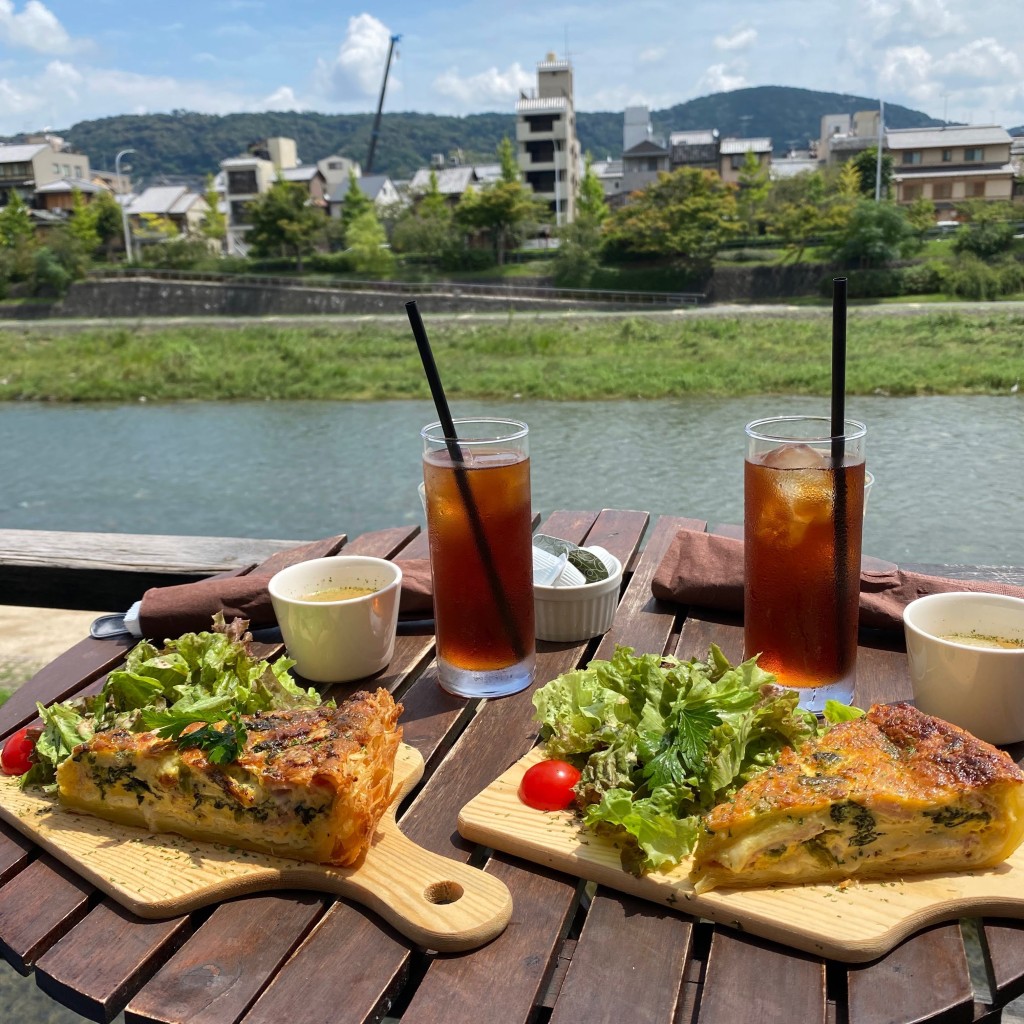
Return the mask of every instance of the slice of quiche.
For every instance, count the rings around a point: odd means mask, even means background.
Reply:
[[[394,763],[402,731],[396,720],[402,709],[382,687],[373,694],[360,691],[339,706],[264,712],[240,717],[247,735],[235,760],[215,764],[203,748],[182,748],[178,740],[161,738],[154,732],[133,733],[125,731],[101,732],[77,748],[57,769],[58,796],[64,806],[126,824],[298,859],[340,865],[350,865],[364,853],[391,798]],[[190,726],[181,733],[186,743],[190,733],[202,726]],[[216,724],[214,731],[229,728],[226,722]]]
[[[777,764],[743,786],[731,801],[717,806],[707,815],[695,849],[691,880],[698,893],[718,887],[746,887],[954,871],[994,866],[1009,856],[1024,838],[1024,774],[1007,754],[951,724],[919,712],[910,704],[874,705],[864,717],[834,725],[822,737],[808,741],[798,750],[784,749]]]

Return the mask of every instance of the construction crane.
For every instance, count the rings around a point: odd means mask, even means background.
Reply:
[[[389,72],[393,57],[395,44],[400,40],[401,35],[392,35],[390,39],[383,79],[378,103],[370,139],[368,154],[364,171],[365,174],[371,174],[377,141],[379,134],[382,111]]]

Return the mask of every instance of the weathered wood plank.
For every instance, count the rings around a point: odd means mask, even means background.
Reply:
[[[29,606],[106,611],[124,611],[150,587],[192,582],[217,573],[254,565],[287,548],[304,542],[294,540],[258,539],[13,530],[0,530],[0,593],[6,603]]]

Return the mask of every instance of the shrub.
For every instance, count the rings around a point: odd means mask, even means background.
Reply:
[[[205,240],[179,237],[167,241],[149,245],[143,247],[139,262],[143,265],[159,269],[167,269],[180,270],[195,269],[210,256],[210,248]]]
[[[942,290],[942,262],[933,260],[925,263],[915,263],[902,268],[900,274],[902,282],[902,293],[910,295],[933,294]]]
[[[35,295],[50,297],[59,297],[64,295],[72,282],[72,275],[60,262],[55,254],[48,248],[44,246],[37,249],[34,256],[34,263],[32,277],[33,291]]]

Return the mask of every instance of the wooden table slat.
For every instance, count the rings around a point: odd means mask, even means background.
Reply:
[[[301,944],[244,1017],[245,1024],[280,1024],[285,1021],[300,1021],[304,1024],[336,1024],[340,1022],[377,1021],[384,1015],[405,979],[408,968],[408,943],[388,926],[360,909],[339,901]],[[211,1016],[203,1019],[215,1024],[227,1024],[232,1018]],[[211,954],[219,964],[219,953],[211,949]],[[179,1013],[176,1020],[194,1020]],[[173,983],[171,992],[179,991],[180,985]],[[291,937],[295,930],[291,928],[284,933]]]
[[[998,997],[1000,1003],[1018,998],[1024,994],[1024,925],[1021,921],[994,920],[983,923],[982,932],[990,960],[993,995]]]
[[[61,1003],[89,1019],[108,1022],[122,1009],[130,994],[157,969],[162,959],[190,933],[191,927],[188,917],[142,921],[112,901],[104,900],[38,959],[35,966],[37,985]],[[96,955],[95,949],[103,950],[101,957]]]
[[[505,931],[471,957],[437,956],[416,990],[402,1018],[404,1024],[514,1024],[533,1020],[548,980],[555,967],[561,943],[575,910],[578,886],[574,878],[533,865],[525,865],[499,853],[488,863],[487,870],[504,881],[513,896],[513,917]]]
[[[948,1024],[971,1021],[974,1015],[974,992],[962,936],[957,921],[928,928],[902,943],[881,960],[849,968],[847,975],[849,1024],[914,1024],[918,1021],[938,1021]]]
[[[684,915],[660,909],[654,917],[661,918],[656,929],[649,928],[652,906],[628,895],[602,890],[592,901],[564,981],[556,997],[550,1024],[570,1024],[577,1021],[628,1020],[641,1024],[671,1024],[678,1019],[683,984],[692,947],[693,920]],[[641,991],[645,995],[641,1005],[636,997]]]
[[[4,885],[0,905],[0,954],[19,972],[27,974],[40,955],[84,917],[94,890],[73,871],[44,853]]]
[[[0,822],[0,887],[26,867],[36,848],[33,843],[19,832],[5,822]]]
[[[125,1010],[126,1021],[158,1022],[187,1021],[191,1024],[226,1024],[239,1020],[258,997],[280,967],[323,915],[324,900],[314,893],[259,895],[239,898],[219,905],[199,928],[134,995]],[[295,1020],[305,1020],[299,1003],[292,1015]]]

